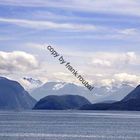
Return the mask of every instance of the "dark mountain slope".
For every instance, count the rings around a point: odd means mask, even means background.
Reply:
[[[82,106],[86,104],[90,104],[90,102],[85,98],[81,96],[75,95],[64,95],[60,96],[52,95],[50,96],[48,96],[42,99],[35,105],[34,109],[40,109],[44,110],[42,109],[54,110],[58,110],[73,109],[77,109]]]
[[[24,90],[24,89],[18,82],[7,79],[3,77],[0,77],[0,109],[5,110],[11,110],[15,109],[13,110],[26,109],[31,109],[34,105],[36,102],[36,100],[31,97],[28,93],[28,92]]]

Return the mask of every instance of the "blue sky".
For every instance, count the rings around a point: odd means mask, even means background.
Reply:
[[[109,86],[115,83],[127,82],[135,85],[139,83],[139,78],[140,58],[139,60],[140,48],[139,46],[140,42],[140,0],[71,0],[27,0],[22,1],[20,0],[0,0],[0,56],[1,60],[0,67],[0,74],[14,79],[18,79],[25,84],[21,78],[25,76],[32,77],[44,81],[64,81],[77,83],[76,79],[56,61],[51,57],[49,53],[44,50],[44,45],[51,45],[62,54],[84,75],[87,80],[96,85],[107,85]],[[26,58],[32,58],[30,60]]]

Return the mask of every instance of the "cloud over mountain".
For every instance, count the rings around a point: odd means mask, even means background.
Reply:
[[[0,51],[0,73],[9,73],[17,71],[21,71],[24,72],[34,69],[38,68],[39,64],[36,58],[32,55],[28,53],[20,51],[6,52]]]

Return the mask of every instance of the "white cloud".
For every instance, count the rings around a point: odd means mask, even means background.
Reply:
[[[113,79],[102,79],[100,82],[100,83],[102,86],[106,86],[111,87],[114,82],[115,84],[115,80]]]
[[[127,52],[125,58],[126,63],[132,63],[136,62],[137,57],[135,53],[136,52]]]
[[[70,73],[62,72],[55,72],[57,73],[53,73],[54,78],[58,81],[60,82],[64,82],[73,83],[71,82],[76,83],[78,82],[76,78]]]
[[[70,39],[90,39],[107,40],[113,39],[118,40],[126,40],[130,39],[135,41],[139,41],[139,33],[140,35],[139,29],[135,28],[119,29],[102,25],[96,25],[89,23],[91,24],[79,23],[61,22],[61,23],[48,20],[34,20],[20,19],[4,18],[0,17],[0,23],[7,23],[16,25],[21,27],[33,29],[40,30],[54,30],[72,32],[90,32],[90,33],[94,32],[94,34],[88,34],[70,35],[66,36],[58,35],[48,37],[48,38],[59,39],[63,38]],[[103,34],[100,34],[101,33]]]
[[[1,0],[0,3],[0,4],[5,5],[11,5],[31,7],[56,7],[65,9],[69,10],[67,9],[82,11],[88,11],[104,13],[110,13],[130,15],[136,15],[140,16],[140,4],[139,0],[103,0],[73,0],[69,1],[65,0],[56,1],[48,0],[35,0],[37,1],[31,0],[23,0],[25,1],[19,0]]]
[[[87,53],[87,55],[86,56],[82,58],[83,55],[85,55],[85,52],[81,53],[79,52],[77,57],[80,57],[80,61],[85,61],[84,65],[80,65],[78,66],[78,62],[74,63],[75,58],[71,61],[73,65],[80,67],[77,69],[85,78],[85,79],[91,83],[94,83],[95,87],[96,85],[103,86],[107,86],[111,87],[113,84],[117,84],[125,82],[126,83],[131,84],[136,86],[140,81],[140,76],[138,76],[138,73],[132,74],[130,74],[129,68],[127,69],[125,64],[129,65],[133,64],[140,64],[139,59],[135,52],[116,53],[106,52],[101,52]],[[79,84],[79,81],[68,72],[65,68],[60,66],[59,64],[57,65],[52,64],[52,65],[48,64],[47,58],[42,65],[38,65],[38,62],[34,56],[30,54],[23,52],[0,52],[0,72],[3,76],[4,75],[11,77],[18,77],[15,79],[20,79],[19,81],[25,86],[29,88],[29,84],[24,82],[20,78],[25,76],[30,77],[34,77],[37,79],[39,79],[44,82],[49,81],[53,81],[68,82],[72,83]],[[91,66],[91,64],[87,64],[88,61],[93,61]],[[123,67],[120,71],[119,66]],[[72,57],[74,54],[73,52]]]
[[[128,65],[133,64],[140,64],[140,63],[135,52],[118,53],[116,53],[102,52],[98,52],[92,55],[92,62],[90,62],[94,65],[102,66],[106,66],[110,67],[111,66],[126,65],[130,64]]]
[[[119,30],[118,33],[125,35],[136,35],[138,32],[139,31],[135,28],[127,28],[129,29]]]
[[[100,77],[104,76],[101,74],[95,74],[95,76]]]
[[[123,73],[119,73],[114,75],[115,80],[119,81],[117,82],[121,82],[134,83],[139,83],[140,81],[140,77],[133,74]]]
[[[8,52],[4,52],[0,51],[0,73],[7,73],[18,72],[16,71],[20,72],[24,72],[32,70],[38,68],[39,64],[36,58],[32,55],[25,52],[20,51]]]
[[[110,62],[106,60],[95,59],[91,62],[94,64],[98,66],[98,65],[101,66],[105,66],[110,67],[111,65],[111,63]]]
[[[84,1],[84,0],[81,2],[81,0],[73,0],[73,2],[78,4],[79,3],[80,3],[79,8],[83,10],[96,12],[107,13],[121,14],[128,15],[140,15],[140,5],[139,0],[122,0],[124,1],[120,0],[105,0],[107,1],[101,0],[88,0]]]
[[[17,25],[23,27],[31,28],[36,29],[55,29],[62,30],[60,29],[67,30],[83,31],[95,31],[96,29],[97,28],[93,25],[85,24],[80,24],[64,23],[57,23],[49,21],[37,21],[33,20],[17,19],[12,19],[4,18],[0,18],[0,22],[4,22]]]
[[[118,73],[114,74],[111,76],[111,75],[107,78],[105,78],[105,77],[101,79],[98,81],[98,85],[106,86],[111,87],[115,85],[115,86],[119,86],[124,83],[132,86],[137,86],[140,82],[140,76],[134,74],[130,74],[126,72],[122,73]]]

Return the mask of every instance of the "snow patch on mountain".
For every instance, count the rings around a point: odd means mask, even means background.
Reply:
[[[63,88],[66,84],[67,83],[59,83],[55,85],[54,84],[53,90],[58,90]]]

